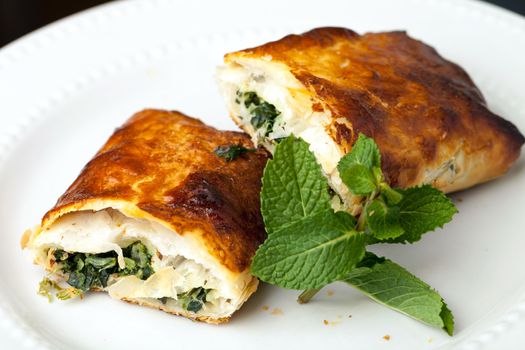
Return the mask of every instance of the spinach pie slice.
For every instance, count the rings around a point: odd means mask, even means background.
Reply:
[[[404,31],[360,34],[344,28],[318,28],[299,35],[289,35],[279,40],[256,47],[226,54],[223,66],[218,68],[217,77],[232,119],[250,135],[256,144],[262,144],[271,151],[280,139],[291,134],[302,138],[309,143],[332,187],[341,199],[345,208],[354,213],[359,211],[360,198],[351,195],[341,180],[336,167],[341,157],[349,152],[360,133],[373,138],[380,148],[382,159],[382,169],[388,182],[395,187],[407,187],[427,183],[445,192],[457,191],[495,178],[505,173],[519,156],[524,137],[513,124],[490,111],[480,91],[462,68],[440,56],[432,47],[410,37]]]
[[[181,113],[156,110],[145,110],[136,114],[114,133],[42,220],[40,225],[24,234],[21,245],[33,251],[35,262],[51,272],[51,278],[43,280],[41,293],[46,294],[45,287],[53,286],[61,290],[56,296],[65,298],[92,290],[105,291],[112,297],[210,323],[223,323],[242,305],[257,288],[258,280],[250,274],[249,267],[258,245],[266,238],[260,213],[259,196],[262,172],[268,156],[264,148],[254,149],[249,137],[239,132],[217,130]],[[228,145],[250,150],[233,159],[220,158],[215,151]],[[57,283],[68,284],[72,287],[64,289]]]

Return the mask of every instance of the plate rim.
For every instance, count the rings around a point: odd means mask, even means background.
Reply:
[[[130,11],[139,11],[143,8],[152,8],[161,6],[170,1],[166,0],[134,1],[127,0],[121,0],[96,6],[55,21],[8,44],[0,49],[0,74],[14,64],[68,36],[73,36],[80,31],[87,31],[94,26],[109,21]],[[140,64],[146,58],[156,58],[160,51],[140,49],[130,55],[120,56],[119,62],[109,61],[54,92],[43,99],[39,104],[25,108],[19,119],[6,130],[0,130],[0,169],[9,157],[31,125],[41,119],[45,119],[46,112],[83,88],[104,78],[104,73],[109,71],[113,73],[127,69],[131,65]],[[525,17],[496,5],[478,0],[464,0],[460,2],[452,0],[405,0],[423,6],[445,6],[458,11],[475,9],[473,15],[491,24],[497,24],[515,32],[525,39]],[[452,344],[444,344],[436,349],[442,349],[452,347],[456,349],[478,349],[487,345],[518,324],[525,324],[525,295],[522,295],[519,301],[503,313],[500,318],[479,331],[471,332]],[[0,328],[6,331],[16,340],[22,340],[25,348],[44,349],[51,348],[43,336],[26,324],[11,308],[6,301],[0,299],[0,314],[3,320],[0,324]],[[208,33],[199,37],[211,37]],[[167,48],[158,47],[161,51]]]

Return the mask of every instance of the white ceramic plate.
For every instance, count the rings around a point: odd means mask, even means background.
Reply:
[[[267,0],[261,2],[183,1],[118,2],[75,15],[29,35],[0,51],[0,313],[0,348],[124,349],[205,348],[221,349],[276,348],[435,349],[520,348],[520,333],[525,331],[525,270],[523,266],[525,189],[524,162],[520,161],[504,178],[455,196],[461,213],[444,230],[428,235],[414,246],[382,246],[379,250],[439,289],[456,316],[456,336],[448,337],[444,332],[426,326],[380,306],[343,285],[329,286],[309,306],[295,304],[296,293],[263,285],[228,325],[210,326],[112,300],[105,295],[91,295],[83,301],[49,303],[35,292],[43,273],[18,246],[21,232],[36,223],[76,176],[82,167],[117,126],[134,112],[146,107],[178,109],[220,128],[233,128],[214,83],[213,72],[225,52],[257,45],[286,34],[324,25],[345,26],[361,32],[400,29],[435,46],[444,56],[462,65],[479,85],[493,109],[525,130],[525,19],[491,6],[469,1],[338,1],[332,0],[291,2]]]

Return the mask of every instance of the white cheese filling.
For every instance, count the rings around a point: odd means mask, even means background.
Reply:
[[[329,112],[316,112],[311,109],[312,101],[301,91],[305,88],[286,70],[280,69],[269,63],[265,65],[264,70],[255,63],[242,61],[242,65],[232,64],[219,68],[217,72],[217,78],[232,117],[237,120],[252,137],[253,142],[257,145],[262,144],[273,153],[274,146],[272,140],[293,134],[310,144],[310,149],[316,157],[333,190],[342,198],[344,207],[352,209],[354,198],[342,182],[336,167],[343,155],[339,148],[326,131],[330,125],[331,119]],[[266,138],[263,132],[254,129],[250,122],[252,117],[250,112],[239,98],[237,92],[254,92],[265,101],[274,105],[280,113],[276,119],[272,130]]]
[[[37,260],[47,259],[49,249],[61,249],[68,252],[78,252],[94,254],[115,251],[118,255],[119,267],[124,267],[122,248],[140,240],[152,254],[152,266],[155,272],[146,280],[141,280],[135,276],[111,277],[105,290],[114,298],[123,299],[147,300],[151,302],[162,304],[165,308],[184,313],[177,296],[194,288],[202,287],[210,290],[199,314],[221,317],[227,316],[237,309],[236,301],[244,291],[244,285],[232,288],[231,284],[226,282],[225,278],[204,254],[196,254],[203,247],[195,247],[195,243],[157,223],[146,220],[130,218],[113,209],[97,211],[80,211],[64,215],[38,236],[32,244]]]

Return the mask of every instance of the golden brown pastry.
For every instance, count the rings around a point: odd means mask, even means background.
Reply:
[[[156,110],[145,110],[135,115],[113,134],[51,210],[46,213],[40,225],[23,236],[22,245],[34,251],[36,263],[66,279],[68,283],[81,290],[104,290],[115,298],[153,307],[193,319],[213,323],[225,322],[257,288],[258,281],[248,273],[252,257],[265,236],[259,204],[262,171],[267,160],[267,152],[263,149],[246,152],[231,162],[217,156],[214,151],[218,146],[239,145],[249,148],[254,147],[244,133],[219,131],[181,113]]]
[[[513,124],[491,112],[482,95],[464,70],[457,65],[444,59],[431,47],[410,37],[404,32],[369,33],[361,35],[344,28],[318,28],[300,35],[289,35],[275,42],[225,55],[225,66],[218,69],[218,79],[232,117],[237,124],[252,136],[253,140],[271,150],[279,138],[294,134],[309,143],[332,186],[351,210],[358,201],[341,182],[336,167],[340,158],[350,150],[359,133],[373,137],[381,150],[383,171],[391,185],[399,187],[428,183],[446,192],[457,191],[492,179],[505,173],[519,156],[524,137]]]

